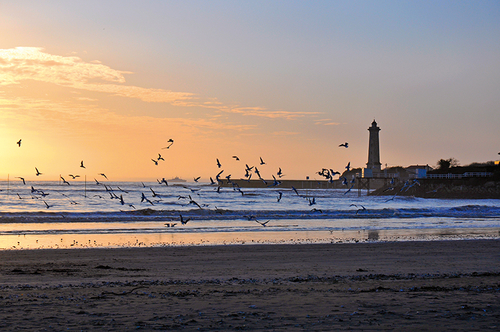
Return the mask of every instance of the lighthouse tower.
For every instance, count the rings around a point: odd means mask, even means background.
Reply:
[[[379,131],[381,130],[377,125],[376,121],[374,120],[369,128],[368,127],[369,133],[369,143],[368,158],[367,169],[371,169],[373,173],[377,173],[381,172],[380,154],[379,145]]]

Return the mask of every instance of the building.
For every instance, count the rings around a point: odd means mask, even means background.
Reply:
[[[375,176],[381,172],[380,152],[379,145],[379,131],[381,130],[377,125],[375,119],[372,123],[371,127],[368,128],[369,132],[369,143],[368,158],[367,167],[363,171],[363,177],[371,177]]]

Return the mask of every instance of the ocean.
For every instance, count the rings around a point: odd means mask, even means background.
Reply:
[[[292,189],[276,187],[262,188],[220,188],[204,183],[161,184],[157,182],[97,182],[69,181],[70,185],[57,181],[24,182],[16,181],[0,182],[0,250],[73,248],[134,247],[210,245],[299,243],[343,243],[347,242],[441,240],[487,238],[500,238],[500,199],[429,199],[401,196],[367,196],[364,189],[360,197],[357,190],[339,189]]]

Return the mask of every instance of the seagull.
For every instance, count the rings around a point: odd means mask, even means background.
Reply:
[[[218,168],[221,168],[222,165],[221,164],[219,160],[220,159],[216,159]]]
[[[280,178],[284,176],[280,167],[277,173],[278,177]]]
[[[70,183],[65,180],[62,176],[59,177],[62,179],[63,183],[68,184],[66,185],[70,185]]]
[[[257,175],[261,180],[261,176],[259,170],[257,168],[256,166],[254,171],[256,175],[257,173]]]
[[[168,185],[168,184],[167,180],[163,177],[161,181],[158,183],[162,184],[163,182],[167,187]]]
[[[258,221],[260,220],[255,219],[256,222],[265,227],[266,227],[266,224],[271,220],[268,220],[264,222]]]
[[[264,165],[265,163],[261,157],[260,158],[260,165]]]
[[[348,142],[346,142],[344,143],[339,145],[339,147],[343,147],[348,148]]]
[[[197,203],[197,202],[192,199],[190,195],[188,195],[188,196],[190,200],[188,204],[193,204],[197,206],[201,209],[203,208]]]
[[[358,206],[359,205],[354,204],[350,204],[350,206],[354,206],[354,207],[358,208],[358,210],[357,208],[356,214],[358,214],[360,210],[361,211],[367,210],[364,206],[360,204],[359,207],[360,207],[359,209]]]
[[[282,198],[283,194],[282,192],[278,192],[279,195],[277,199],[277,202],[280,202]]]
[[[151,159],[156,166],[158,165],[158,161],[154,159]]]
[[[292,186],[292,190],[298,195],[296,196],[300,196],[297,190],[294,186]]]
[[[106,175],[103,173],[99,173],[99,175],[104,176],[102,177],[106,178],[106,181],[108,179]]]
[[[25,179],[22,177],[15,177],[21,179],[24,185],[26,185]]]
[[[168,149],[173,145],[174,141],[173,139],[170,139],[166,142],[171,143],[167,146],[162,148],[163,149]]]
[[[47,209],[49,209],[51,207],[44,199],[43,201],[45,204]]]
[[[150,189],[152,193],[152,197],[161,197],[159,195],[155,193],[155,192],[151,187]]]
[[[153,202],[152,202],[148,199],[146,197],[144,194],[145,193],[142,193],[141,202],[144,202],[145,201],[151,204],[152,205],[154,205]]]
[[[70,178],[71,176],[73,180],[78,177],[81,177],[78,175],[69,174]]]
[[[220,179],[220,175],[225,171],[223,170],[221,170],[216,176],[216,179],[217,183],[222,182],[224,182]]]
[[[197,177],[193,179],[195,180],[194,181],[197,183],[201,177]]]
[[[22,139],[21,139],[15,143],[20,147],[21,147],[21,143]]]
[[[165,161],[165,159],[160,155],[162,154],[158,154],[158,158],[156,159],[159,161],[161,160]]]
[[[85,168],[83,160],[82,159],[80,166],[81,168]]]
[[[192,219],[190,218],[184,219],[182,215],[180,214],[179,213],[180,217],[180,221],[182,225],[188,224],[186,223]]]
[[[350,188],[345,192],[344,191],[344,195],[351,191],[351,190],[354,186],[354,184],[352,184]]]
[[[94,179],[96,183],[96,185],[100,185],[100,182],[94,178]]]
[[[345,168],[349,173],[350,170],[350,163],[349,161]]]
[[[233,158],[237,161],[241,160],[235,155],[233,155],[232,158]]]
[[[37,168],[36,166],[35,168],[36,172],[36,176],[42,175],[42,172],[41,174]]]

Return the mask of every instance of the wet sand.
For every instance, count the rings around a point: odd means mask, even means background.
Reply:
[[[110,249],[79,249],[0,251],[0,330],[67,331],[181,330],[218,331],[251,330],[289,331],[364,330],[368,331],[407,330],[449,331],[454,330],[500,330],[500,240],[445,241],[344,244],[279,245],[251,245]]]

